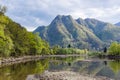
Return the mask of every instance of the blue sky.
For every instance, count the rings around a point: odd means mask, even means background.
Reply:
[[[0,4],[8,7],[8,10],[6,14],[8,16],[25,27],[30,31],[34,30],[36,28],[41,25],[49,25],[52,20],[53,20],[55,16],[59,14],[64,15],[72,15],[74,19],[78,18],[80,17],[84,19],[85,18],[95,18],[106,22],[115,23],[120,22],[120,0],[0,0]]]

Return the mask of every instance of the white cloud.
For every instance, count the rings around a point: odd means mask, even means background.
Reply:
[[[120,21],[120,16],[119,18],[120,10],[120,1],[118,0],[24,0],[1,0],[0,3],[1,4],[5,5],[9,8],[8,9],[7,15],[13,19],[15,21],[23,25],[29,30],[31,31],[32,30],[38,26],[41,25],[48,25],[56,15],[60,14],[63,15],[71,15],[75,18],[82,17],[80,18],[85,18],[89,17],[92,18],[96,18],[103,21],[115,23],[115,22]]]

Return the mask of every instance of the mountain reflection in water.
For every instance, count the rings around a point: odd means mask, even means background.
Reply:
[[[0,80],[26,80],[26,78],[29,78],[34,76],[37,75],[44,73],[44,71],[71,71],[76,72],[81,74],[86,75],[86,74],[92,76],[103,76],[115,79],[115,80],[119,80],[120,79],[119,75],[120,77],[120,62],[116,61],[106,61],[102,60],[94,61],[84,61],[84,58],[82,57],[73,57],[61,58],[51,57],[53,58],[48,58],[42,59],[38,61],[33,61],[22,63],[6,66],[0,68]]]

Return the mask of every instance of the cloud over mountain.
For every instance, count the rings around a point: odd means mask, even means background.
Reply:
[[[94,18],[105,21],[106,22],[110,22],[114,23],[119,22],[120,18],[119,13],[120,15],[120,1],[116,0],[91,0],[93,1],[87,0],[57,0],[59,1],[53,0],[34,0],[36,1],[30,0],[25,0],[27,1],[21,0],[1,0],[0,3],[0,4],[5,5],[8,7],[8,12],[6,14],[12,18],[15,21],[20,23],[24,26],[29,30],[32,30],[36,28],[37,26],[42,25],[48,25],[48,23],[50,23],[55,16],[59,14],[68,15],[68,14],[73,16],[75,18],[81,17],[84,18],[91,17],[89,18]]]

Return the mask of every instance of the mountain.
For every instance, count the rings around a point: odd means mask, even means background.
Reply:
[[[105,42],[107,42],[116,41],[120,39],[120,27],[118,27],[112,24],[104,22],[94,19],[86,18],[88,19],[83,20],[79,18],[76,20],[80,25],[83,25],[90,29],[99,39]]]
[[[120,22],[116,23],[115,25],[119,27],[120,26]]]
[[[38,34],[34,34],[31,32],[29,32],[19,24],[13,21],[8,17],[6,16],[2,13],[0,13],[0,57],[14,56],[18,56],[29,55],[41,54],[41,53],[44,48],[44,52],[47,48],[48,50],[48,44],[44,41],[38,36],[36,35]]]
[[[93,47],[97,49],[98,48],[102,47],[103,43],[90,29],[83,25],[81,25],[72,18],[72,16],[68,15],[69,16],[59,15],[58,16],[57,15],[53,21],[52,21],[50,25],[46,26],[41,26],[37,28],[34,32],[35,34],[35,32],[39,32],[42,39],[46,40],[47,41],[48,41],[51,46],[55,45],[59,45],[63,47],[67,47],[70,43],[73,47],[84,48],[93,48]]]
[[[85,19],[79,18],[75,20],[71,17],[73,16],[67,15],[68,16],[62,15],[58,15],[58,17],[57,15],[53,21],[52,21],[50,25],[46,26],[41,26],[37,28],[34,32],[34,33],[39,32],[42,39],[46,40],[47,41],[48,41],[51,46],[55,45],[59,45],[63,47],[65,47],[70,44],[74,47],[83,48],[97,48],[95,49],[100,48],[105,46],[103,45],[108,45],[113,41],[119,41],[120,39],[120,27],[118,27],[112,24],[95,19],[91,18],[87,18]]]

